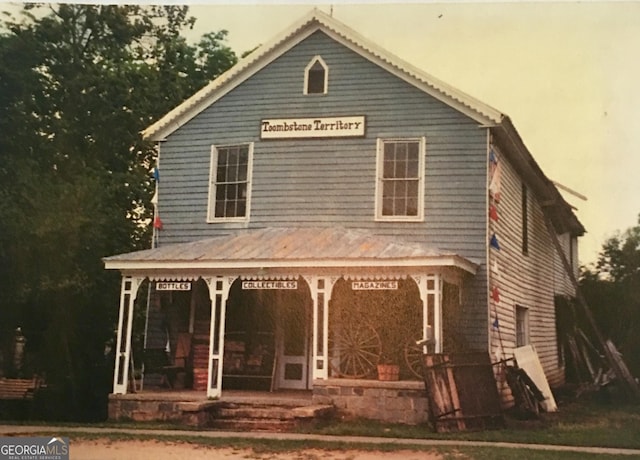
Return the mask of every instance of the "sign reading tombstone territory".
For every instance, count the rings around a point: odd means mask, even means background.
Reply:
[[[284,119],[265,119],[261,121],[260,135],[261,139],[315,138],[346,137],[353,137],[364,136],[365,132],[365,116],[345,116],[343,117],[294,118]]]
[[[293,290],[297,289],[297,281],[271,281],[267,280],[263,281],[251,281],[247,280],[242,282],[242,290],[271,290],[286,289]]]
[[[156,282],[156,291],[187,291],[191,290],[191,282]]]
[[[352,290],[398,290],[398,281],[352,281]]]

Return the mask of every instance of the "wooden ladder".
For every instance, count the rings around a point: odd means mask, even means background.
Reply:
[[[553,243],[556,251],[560,257],[564,269],[575,290],[576,295],[576,299],[582,308],[599,342],[606,359],[613,371],[624,387],[625,391],[633,398],[637,401],[640,401],[640,388],[627,367],[612,341],[604,338],[597,325],[590,308],[582,294],[580,287],[572,268],[562,247],[548,212],[549,205],[542,207],[544,217],[546,226]]]

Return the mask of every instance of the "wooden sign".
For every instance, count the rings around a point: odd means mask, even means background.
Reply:
[[[365,116],[344,116],[342,117],[293,118],[281,119],[265,119],[261,121],[260,134],[260,139],[317,138],[346,137],[360,137],[365,135]]]
[[[297,289],[297,281],[293,280],[293,281],[264,280],[256,281],[247,280],[242,282],[242,290],[277,290],[282,289],[289,290],[293,290]]]
[[[398,281],[352,281],[352,290],[398,290]]]
[[[191,290],[191,282],[156,282],[156,291],[187,291]]]

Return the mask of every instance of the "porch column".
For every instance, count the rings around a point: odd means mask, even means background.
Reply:
[[[211,319],[210,326],[208,374],[207,397],[212,398],[218,398],[221,396],[225,327],[225,323],[226,305],[228,298],[230,287],[235,278],[222,277],[204,278],[209,288],[211,303]]]
[[[423,306],[423,340],[433,339],[435,346],[435,353],[442,353],[442,276],[439,274],[431,274],[429,275],[416,275],[412,276],[419,288],[420,296]],[[424,352],[428,351],[425,344]]]
[[[115,348],[115,360],[113,390],[113,394],[127,394],[127,386],[130,362],[134,303],[137,296],[138,289],[144,278],[134,278],[130,276],[123,276],[122,280],[118,327]]]
[[[312,276],[305,278],[309,286],[313,303],[312,354],[313,352],[312,375],[312,379],[327,379],[329,366],[328,345],[328,326],[329,304],[331,298],[332,290],[337,278]]]

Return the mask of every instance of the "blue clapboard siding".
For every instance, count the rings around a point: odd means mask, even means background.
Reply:
[[[249,229],[273,226],[317,226],[334,225],[366,229],[381,235],[391,235],[452,251],[481,263],[486,260],[486,131],[474,121],[381,68],[318,31],[272,62],[173,133],[161,146],[160,163],[159,211],[164,224],[158,240],[161,245],[195,240],[246,228],[245,224],[211,224],[206,222],[208,199],[211,145],[254,142],[253,177]],[[426,136],[425,220],[419,223],[375,222],[376,138]],[[259,140],[260,120],[268,118],[339,116],[366,115],[366,134],[364,138],[331,139]],[[465,306],[466,319],[477,333],[468,338],[476,348],[486,349],[488,340],[483,324],[487,324],[485,266],[471,282],[471,295]],[[321,55],[329,68],[328,95],[303,95],[304,69],[315,55]]]

